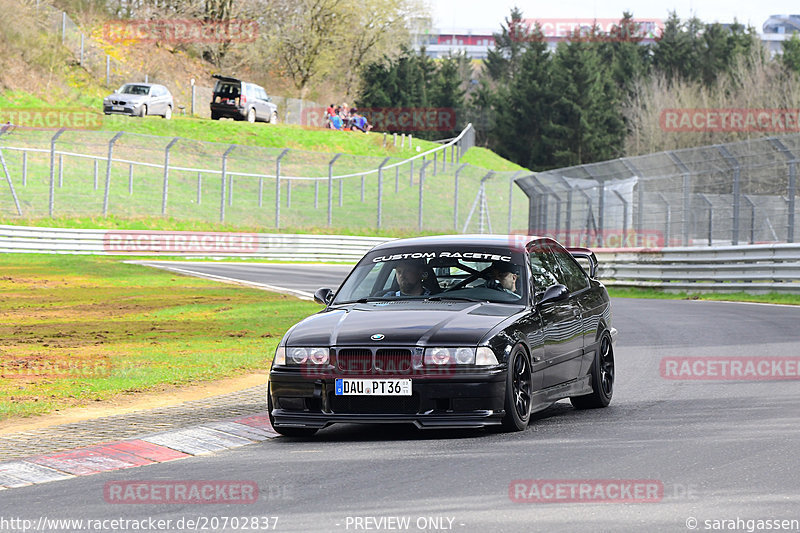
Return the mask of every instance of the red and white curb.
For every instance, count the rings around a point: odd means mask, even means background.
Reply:
[[[7,462],[0,462],[0,490],[20,487],[75,477],[165,462],[244,446],[269,439],[278,435],[271,426],[267,413],[263,413],[222,421],[207,423],[185,429],[156,433],[138,438],[107,443],[46,455],[35,456]]]

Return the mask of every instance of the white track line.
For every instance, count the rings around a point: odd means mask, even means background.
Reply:
[[[136,264],[157,268],[182,274],[227,283],[247,286],[269,291],[291,295],[304,300],[313,300],[313,294],[308,292],[294,289],[255,282],[238,279],[229,277],[203,273],[176,267],[144,262],[136,262]]]

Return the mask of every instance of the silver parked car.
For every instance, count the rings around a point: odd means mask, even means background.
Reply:
[[[162,85],[147,83],[127,83],[103,100],[103,113],[108,114],[122,114],[134,116],[159,115],[166,119],[171,119],[174,106],[173,97],[167,88]]]

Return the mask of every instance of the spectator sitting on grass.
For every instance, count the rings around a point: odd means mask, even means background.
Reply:
[[[334,113],[330,120],[331,126],[332,129],[337,130],[342,130],[343,126],[343,122],[339,112],[335,112],[337,113]]]
[[[360,114],[354,108],[352,116],[353,116],[352,129],[361,131],[367,134],[372,127],[364,116]]]

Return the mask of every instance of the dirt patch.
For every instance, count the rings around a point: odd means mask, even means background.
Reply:
[[[253,373],[247,375],[224,379],[218,381],[178,387],[163,386],[151,391],[121,394],[113,399],[96,402],[92,406],[68,408],[49,414],[27,418],[0,421],[0,434],[8,434],[115,415],[176,405],[189,401],[208,398],[267,384],[267,373]]]

